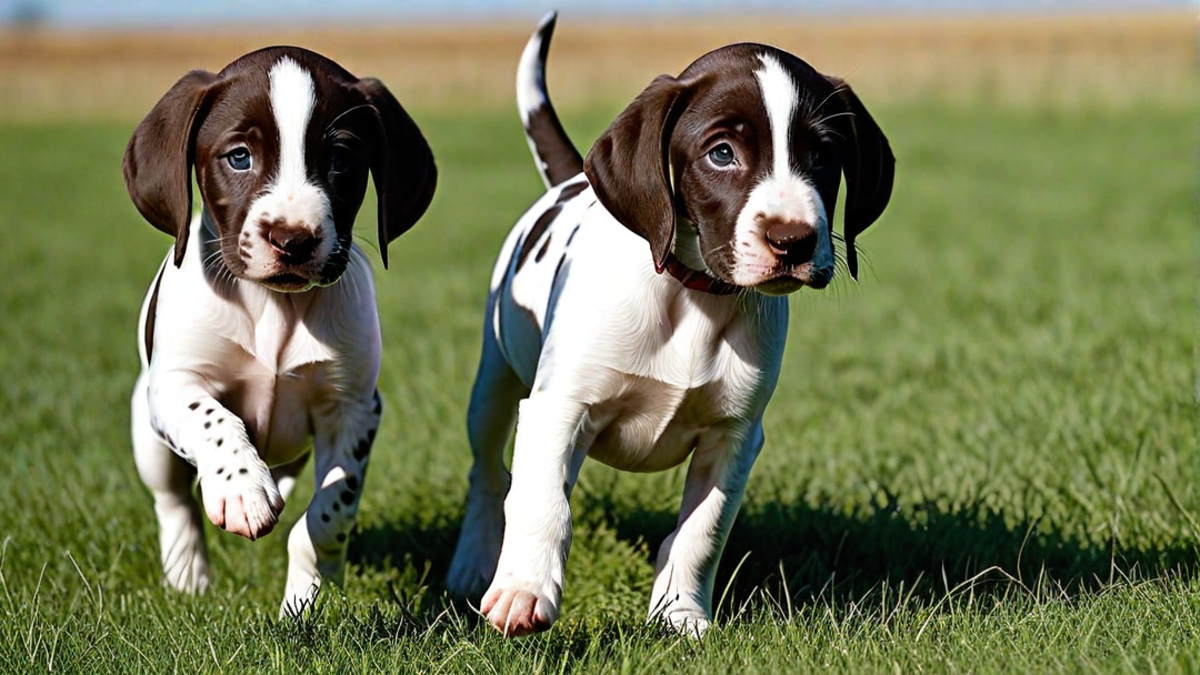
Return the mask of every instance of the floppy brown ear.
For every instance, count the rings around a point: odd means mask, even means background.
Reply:
[[[649,243],[657,269],[661,272],[674,242],[676,217],[669,165],[669,145],[675,123],[696,83],[662,75],[654,80],[614,121],[595,143],[585,158],[584,171],[600,202],[618,221]]]
[[[197,70],[186,74],[166,93],[139,125],[128,143],[123,161],[123,172],[128,191],[138,211],[157,229],[175,237],[174,261],[177,267],[182,263],[188,238],[192,207],[191,170],[194,163],[195,135],[206,114],[210,96],[215,90],[216,74]]]
[[[895,159],[886,137],[851,88],[838,78],[826,77],[836,88],[836,96],[846,114],[835,114],[827,123],[837,131],[847,189],[844,228],[848,270],[855,280],[858,276],[858,258],[854,243],[857,236],[878,219],[889,203],[894,181]]]
[[[411,228],[425,213],[432,199],[437,183],[437,170],[431,149],[417,126],[395,98],[379,80],[364,77],[357,85],[365,95],[375,111],[378,124],[378,137],[371,150],[370,167],[378,200],[378,228],[379,250],[384,268],[388,265],[387,245]]]

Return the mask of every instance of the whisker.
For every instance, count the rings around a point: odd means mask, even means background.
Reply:
[[[830,101],[835,96],[848,89],[848,85],[844,84],[839,85],[816,106],[813,112],[815,113],[820,112],[824,105]]]
[[[840,117],[847,116],[854,117],[855,113],[852,111],[845,111],[843,112],[835,113],[824,117],[816,122],[815,125],[820,125],[826,122],[826,121]]]

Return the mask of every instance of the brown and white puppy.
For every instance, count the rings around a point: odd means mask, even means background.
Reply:
[[[858,270],[853,239],[879,217],[890,199],[895,164],[887,139],[850,88],[784,51],[758,44],[734,44],[702,56],[677,77],[659,76],[621,113],[582,161],[561,130],[545,91],[544,61],[555,18],[550,14],[527,46],[518,70],[518,101],[529,142],[549,191],[517,223],[503,247],[492,278],[484,324],[482,356],[467,418],[474,461],[465,519],[446,585],[454,595],[481,598],[480,610],[507,636],[547,630],[557,618],[571,536],[570,493],[587,456],[626,471],[660,471],[690,460],[678,525],[660,548],[649,612],[683,631],[701,633],[711,621],[713,577],[754,461],[764,443],[762,418],[779,376],[789,319],[786,294],[805,286],[824,289],[835,275],[833,212],[842,175],[846,179],[845,255],[852,276]],[[514,420],[517,432],[510,476],[504,467],[503,451]]]
[[[413,226],[429,205],[437,180],[432,153],[416,125],[380,81],[357,78],[322,55],[294,47],[271,47],[242,56],[217,74],[194,70],[172,87],[136,129],[124,156],[124,175],[133,202],[148,222],[176,239],[143,304],[138,334],[142,368],[132,399],[132,434],[137,470],[155,498],[165,581],[187,593],[202,590],[210,583],[201,512],[192,491],[197,478],[208,520],[226,530],[254,540],[270,532],[309,453],[314,454],[316,490],[308,509],[289,536],[289,571],[281,613],[296,613],[312,603],[323,580],[341,581],[348,535],[354,524],[370,451],[383,406],[376,388],[382,345],[369,260],[351,238],[370,172],[377,192],[379,249],[386,267],[388,243]],[[192,170],[203,202],[199,215],[192,216]]]

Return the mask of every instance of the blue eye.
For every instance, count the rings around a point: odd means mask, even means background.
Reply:
[[[249,170],[252,165],[251,154],[247,148],[242,147],[234,150],[226,154],[225,158],[229,165],[233,170],[241,172]]]
[[[729,144],[723,143],[709,151],[708,156],[711,162],[718,167],[726,167],[730,165],[735,161],[736,157],[732,148]]]

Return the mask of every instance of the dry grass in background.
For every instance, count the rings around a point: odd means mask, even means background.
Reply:
[[[771,43],[800,55],[825,72],[845,76],[874,101],[910,103],[929,96],[966,103],[1045,104],[1055,106],[1193,105],[1197,98],[1194,85],[1195,25],[1189,13],[1035,17],[738,20],[603,22],[566,15],[561,19],[549,66],[552,91],[561,108],[579,108],[598,101],[627,101],[659,72],[676,73],[704,51],[729,42],[747,40]],[[244,52],[270,44],[298,44],[325,53],[358,74],[380,76],[413,109],[445,112],[512,105],[514,68],[522,46],[537,17],[525,22],[508,21],[494,25],[437,25],[201,31],[77,32],[56,30],[0,32],[0,120],[123,119],[140,117],[180,75],[192,68],[217,69]]]

